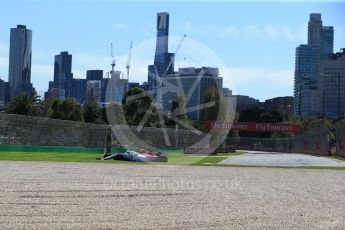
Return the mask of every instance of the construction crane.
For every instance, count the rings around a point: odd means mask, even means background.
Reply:
[[[115,64],[116,66],[114,57],[113,52],[113,45],[111,42],[111,59],[112,57],[111,63],[112,69],[110,75],[111,76],[113,76],[114,72]]]
[[[126,65],[127,73],[127,79],[129,82],[129,77],[130,63],[131,59],[132,47],[132,40],[130,43],[130,46],[128,58]]]

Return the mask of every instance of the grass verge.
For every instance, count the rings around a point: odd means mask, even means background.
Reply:
[[[115,161],[101,161],[95,159],[102,157],[102,154],[94,153],[70,153],[62,152],[64,153],[48,152],[0,152],[0,160],[19,161],[40,161],[63,162],[86,162],[109,163],[135,163],[137,162]],[[227,158],[227,157],[212,156],[190,155],[184,155],[181,150],[167,150],[169,161],[166,163],[162,163],[160,164],[179,165],[194,165],[215,164]]]
[[[319,166],[300,166],[296,167],[292,166],[262,166],[242,165],[238,165],[218,164],[222,161],[226,159],[230,156],[240,155],[245,152],[240,152],[219,154],[216,156],[194,155],[184,155],[182,150],[175,149],[173,150],[165,150],[168,154],[169,161],[166,163],[154,163],[154,164],[177,165],[204,166],[226,167],[230,167],[234,168],[238,167],[259,168],[273,168],[296,169],[316,169],[339,170],[345,170],[345,167]],[[62,162],[84,162],[126,164],[137,164],[140,162],[114,161],[104,161],[96,160],[96,158],[102,157],[102,154],[92,153],[70,153],[62,152],[64,153],[48,152],[0,152],[0,160],[19,161],[39,161]],[[339,158],[339,160],[344,160],[344,158]],[[338,157],[333,157],[331,158],[338,159]]]

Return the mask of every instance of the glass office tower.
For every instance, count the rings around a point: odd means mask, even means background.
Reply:
[[[54,67],[54,87],[58,89],[58,96],[61,100],[62,99],[66,97],[66,80],[69,80],[73,78],[73,75],[71,71],[72,65],[72,55],[68,54],[69,53],[65,51],[60,53],[60,54],[55,56]]]
[[[31,74],[31,70],[32,48],[32,30],[27,29],[25,25],[18,25],[17,28],[11,28],[10,36],[9,69],[9,75],[8,75],[10,87],[10,93],[12,99],[17,95],[24,92],[28,93],[32,93]]]

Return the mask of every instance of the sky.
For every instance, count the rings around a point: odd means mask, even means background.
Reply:
[[[219,67],[224,86],[232,89],[234,94],[248,95],[261,100],[282,96],[292,96],[295,55],[295,49],[298,45],[307,43],[307,24],[310,13],[321,13],[324,25],[335,27],[334,51],[345,47],[345,2],[275,2],[270,1],[260,2],[248,1],[244,2],[224,1],[167,1],[126,1],[106,0],[102,1],[84,0],[59,1],[55,0],[2,1],[0,12],[0,79],[8,80],[8,65],[10,30],[18,24],[23,24],[33,31],[32,56],[32,82],[38,93],[42,95],[48,89],[48,82],[53,80],[54,55],[66,50],[73,55],[72,71],[75,78],[84,78],[88,69],[103,69],[105,74],[110,70],[111,58],[110,43],[113,42],[113,51],[116,61],[116,69],[125,72],[130,42],[133,41],[130,75],[130,81],[142,82],[147,81],[147,65],[153,64],[156,29],[156,13],[161,12],[170,12],[170,30],[169,51],[174,53],[185,33],[186,37],[177,52],[175,70],[180,67],[201,66]]]

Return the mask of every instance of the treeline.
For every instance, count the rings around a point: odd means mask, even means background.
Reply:
[[[107,123],[105,112],[105,109],[100,109],[95,101],[89,104],[82,105],[73,98],[59,99],[50,100],[50,99],[45,100],[41,100],[39,96],[34,93],[32,94],[22,93],[15,98],[9,102],[5,109],[5,113],[12,114],[25,115],[39,117],[46,117],[56,119],[67,120],[92,123],[105,124]]]
[[[113,103],[109,104],[104,108],[100,108],[96,101],[82,105],[73,98],[59,99],[49,99],[42,100],[36,93],[30,94],[24,93],[20,94],[8,103],[5,109],[5,113],[41,117],[46,117],[55,119],[68,120],[82,122],[101,124],[126,124],[136,126],[141,125],[151,127],[161,127],[162,125],[171,126],[175,125],[176,120],[184,127],[200,126],[200,122],[191,120],[185,115],[185,103],[184,98],[178,98],[173,104],[173,110],[177,111],[177,113],[166,114],[163,110],[163,124],[160,120],[153,100],[147,92],[139,88],[131,88],[126,94],[122,103]],[[176,115],[176,117],[170,117]]]
[[[246,109],[237,115],[235,120],[239,122],[247,122],[270,123],[282,123],[299,124],[301,127],[301,133],[308,132],[321,127],[326,127],[331,130],[330,135],[331,140],[333,135],[334,125],[339,119],[332,119],[325,117],[312,116],[304,117],[300,117],[292,115],[288,116],[283,116],[280,112],[276,111],[268,110],[257,107],[253,108]],[[228,134],[231,136],[250,137],[257,138],[286,137],[290,137],[294,134],[288,133],[272,133],[246,132],[242,132],[232,131]]]
[[[178,124],[180,128],[190,129],[195,128],[204,131],[208,131],[203,121],[226,120],[222,117],[228,116],[221,113],[229,109],[224,99],[215,88],[210,88],[205,92],[203,105],[211,105],[201,110],[200,117],[200,121],[196,121],[187,117],[186,112],[186,99],[183,97],[178,97],[176,101],[172,102],[172,109],[170,112],[164,111],[159,112],[149,94],[145,91],[139,88],[132,88],[126,94],[124,99],[121,104],[113,103],[106,106],[106,108],[100,108],[98,104],[94,101],[88,104],[82,105],[73,98],[59,99],[50,99],[42,100],[35,93],[31,94],[24,93],[19,95],[8,104],[5,110],[6,113],[42,117],[91,123],[102,124],[126,124],[134,126],[160,127],[164,126],[173,127]],[[296,116],[283,116],[280,112],[276,111],[267,110],[260,108],[250,108],[233,115],[232,120],[240,122],[284,123],[288,123],[301,124],[301,132],[307,132],[320,127],[325,126],[332,130],[334,125],[338,120],[321,117],[308,117],[300,118]],[[230,131],[229,136],[252,137],[260,138],[281,137],[290,137],[292,134],[245,132]],[[160,120],[159,114],[163,115]]]

